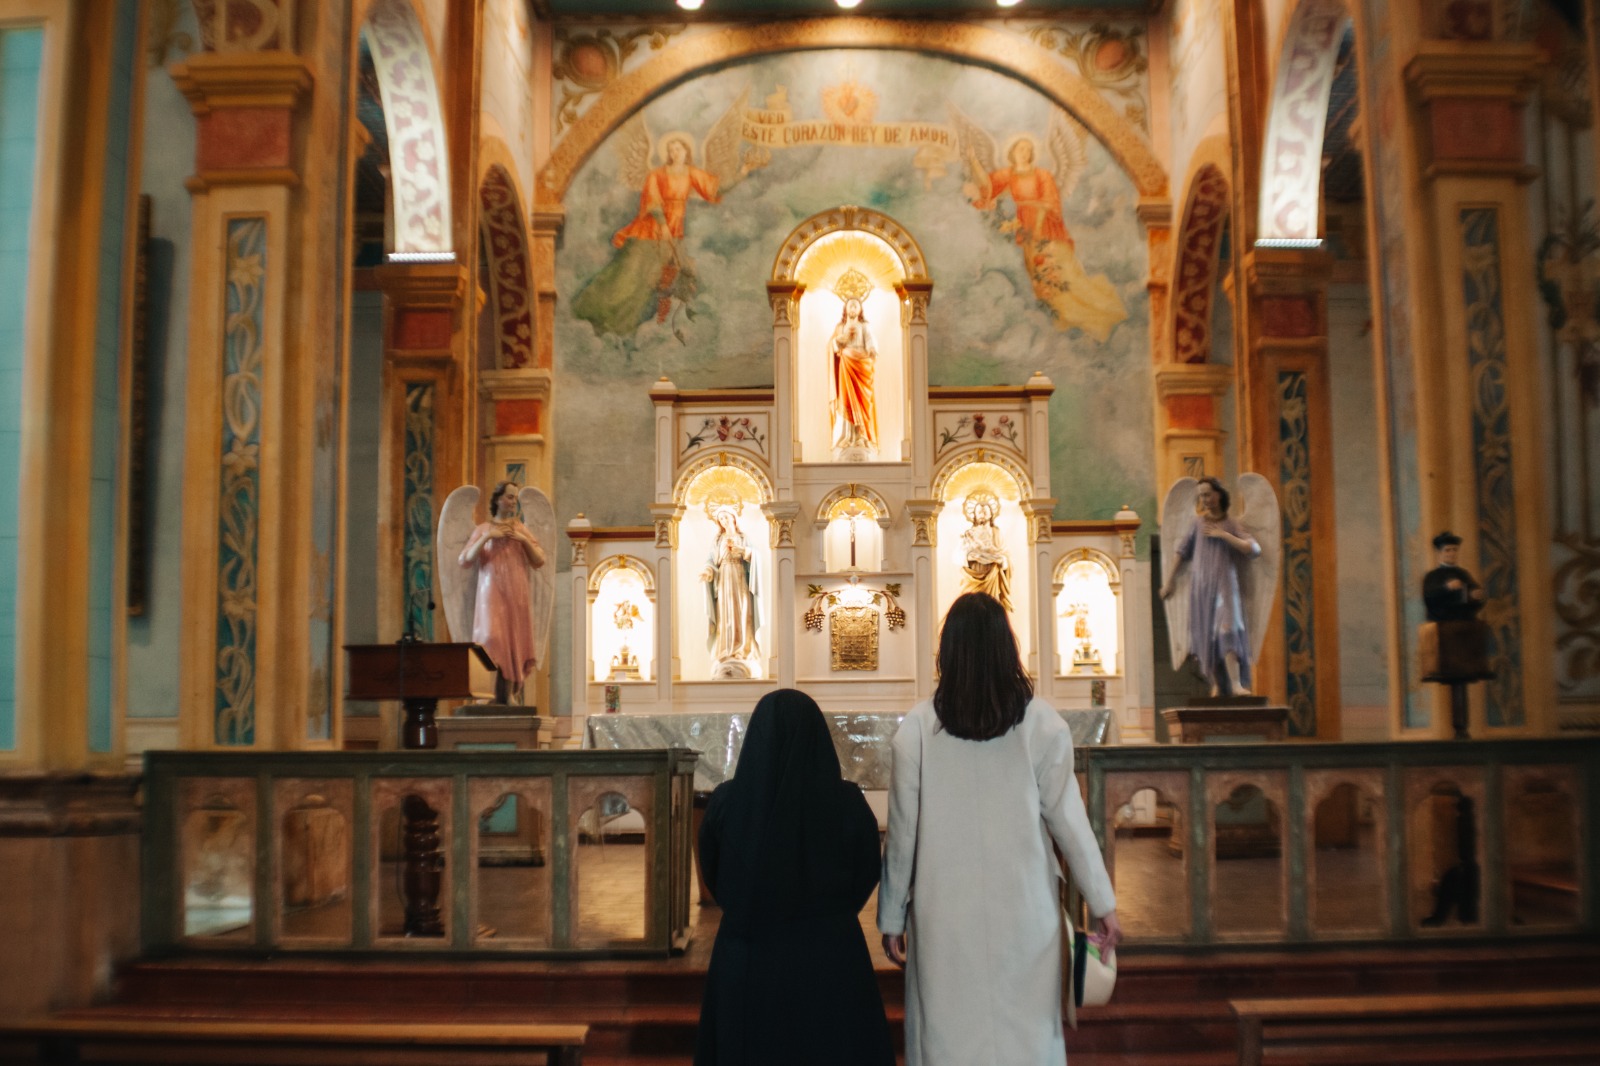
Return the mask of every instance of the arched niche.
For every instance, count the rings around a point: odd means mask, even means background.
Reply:
[[[1009,564],[1010,615],[1024,663],[1032,653],[1033,581],[1033,568],[1029,517],[1021,505],[1031,497],[1031,483],[1024,470],[1011,459],[986,448],[962,453],[943,466],[934,480],[933,496],[941,505],[936,524],[934,567],[936,617],[942,619],[954,599],[973,588],[967,576],[967,561],[974,551],[996,543]],[[992,536],[981,529],[986,524],[979,508],[985,503],[994,509]]]
[[[815,215],[796,226],[779,246],[768,287],[792,301],[774,316],[774,345],[780,372],[787,363],[793,382],[793,434],[800,462],[899,461],[909,458],[902,445],[910,437],[911,355],[914,347],[925,352],[925,324],[902,310],[909,282],[926,291],[926,263],[917,241],[893,218],[871,209],[846,205]],[[854,301],[860,305],[861,323],[874,351],[868,383],[851,377],[833,351],[836,332],[846,328],[845,313]],[[870,440],[853,437],[843,416],[843,394],[853,390],[870,396]]]
[[[486,270],[484,282],[488,295],[488,309],[492,325],[492,361],[485,358],[484,363],[496,370],[521,369],[534,365],[533,326],[531,307],[531,280],[523,209],[510,175],[500,165],[493,165],[485,173],[479,189],[481,238]]]
[[[1058,621],[1056,627],[1058,673],[1062,675],[1118,675],[1122,673],[1120,660],[1122,623],[1121,576],[1117,562],[1101,551],[1087,546],[1073,549],[1056,562],[1052,576],[1054,607]]]
[[[588,578],[590,676],[593,681],[649,681],[655,677],[654,649],[656,628],[658,623],[655,579],[651,567],[642,560],[626,555],[609,556],[594,567]]]
[[[825,495],[817,509],[814,524],[818,530],[823,570],[830,573],[860,570],[882,571],[884,563],[885,533],[891,522],[890,508],[883,496],[867,486],[850,484],[837,487]]]
[[[748,677],[765,678],[773,648],[772,593],[775,589],[771,523],[762,505],[772,502],[772,484],[757,464],[731,453],[718,453],[689,465],[675,484],[674,501],[683,506],[674,561],[676,592],[673,597],[676,662],[682,680],[743,679],[723,669],[712,657],[713,599],[719,519],[730,509],[748,557],[748,585],[755,602],[757,652],[741,660]]]

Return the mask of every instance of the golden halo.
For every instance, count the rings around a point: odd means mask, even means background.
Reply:
[[[975,522],[974,513],[978,506],[988,506],[991,520],[998,516],[999,506],[999,499],[994,493],[986,489],[980,489],[972,492],[966,497],[962,505],[963,513],[969,522]]]
[[[1025,141],[1029,143],[1033,151],[1033,165],[1040,165],[1039,140],[1033,134],[1024,132],[1013,135],[1004,142],[1001,158],[1006,165],[1010,165],[1013,151],[1018,144]]]
[[[688,155],[687,163],[693,164],[697,147],[696,140],[692,134],[683,130],[673,130],[662,134],[655,142],[654,151],[655,157],[662,166],[670,163],[667,150],[670,143],[674,140],[680,140],[686,144]]]

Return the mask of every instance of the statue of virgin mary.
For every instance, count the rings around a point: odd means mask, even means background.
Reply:
[[[737,509],[726,503],[712,508],[711,516],[718,526],[710,557],[700,577],[706,586],[709,621],[709,637],[713,678],[747,678],[751,676],[750,663],[759,658],[760,650],[757,640],[758,621],[756,596],[758,585],[755,558],[747,539],[739,529]]]

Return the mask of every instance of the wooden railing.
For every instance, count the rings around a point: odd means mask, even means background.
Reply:
[[[547,956],[667,953],[685,942],[688,926],[694,752],[673,749],[656,751],[477,751],[237,754],[172,752],[147,754],[143,871],[143,944],[148,953],[192,950],[518,953]]]
[[[1562,739],[1370,744],[1305,743],[1079,748],[1078,760],[1092,823],[1105,846],[1130,947],[1201,948],[1228,943],[1373,942],[1600,933],[1596,888],[1600,883],[1600,740]]]

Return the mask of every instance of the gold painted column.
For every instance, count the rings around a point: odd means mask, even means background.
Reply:
[[[1553,721],[1553,601],[1548,577],[1550,532],[1542,453],[1545,411],[1541,402],[1534,258],[1528,235],[1523,107],[1536,73],[1537,53],[1529,45],[1487,42],[1423,41],[1404,69],[1411,96],[1408,118],[1420,169],[1417,197],[1421,227],[1415,259],[1422,295],[1415,319],[1417,430],[1423,526],[1408,549],[1431,561],[1430,537],[1446,527],[1463,537],[1462,562],[1484,586],[1489,601],[1482,616],[1491,626],[1491,665],[1500,676],[1473,692],[1472,731],[1476,736],[1549,731]],[[1448,693],[1436,689],[1429,735],[1448,733]]]
[[[392,642],[408,632],[426,640],[470,640],[470,634],[447,634],[438,598],[434,551],[439,510],[449,493],[470,479],[467,450],[461,445],[463,422],[468,413],[457,347],[467,288],[467,271],[456,262],[388,263],[372,270],[384,295],[382,392],[379,439],[378,534],[378,640]]]
[[[325,264],[343,245],[327,224],[343,173],[323,159],[296,160],[294,147],[344,123],[341,110],[322,99],[307,107],[314,75],[306,60],[287,50],[199,53],[170,71],[197,117],[196,167],[189,184],[193,197],[193,261],[186,404],[183,635],[180,735],[187,748],[293,749],[338,743],[330,674],[318,675],[309,641],[311,624],[326,607],[327,582],[317,579],[313,531],[317,479],[311,475],[319,428],[337,420],[319,386],[333,379],[332,299]]]
[[[1326,297],[1330,263],[1322,249],[1257,247],[1245,253],[1243,267],[1248,292],[1247,343],[1238,373],[1242,471],[1260,472],[1275,486],[1282,518],[1283,540],[1277,599],[1256,672],[1256,690],[1289,707],[1289,735],[1332,740],[1340,738],[1340,687],[1331,408],[1329,391]]]

